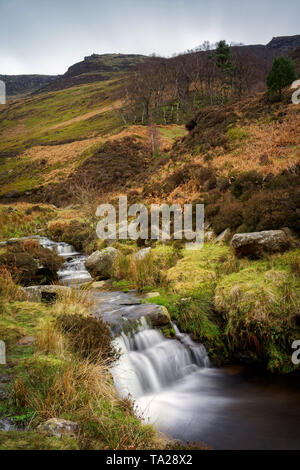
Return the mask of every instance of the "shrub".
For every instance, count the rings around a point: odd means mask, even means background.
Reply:
[[[242,212],[243,207],[241,203],[236,201],[231,202],[223,202],[217,215],[212,219],[212,225],[216,233],[220,233],[227,228],[235,229],[242,224],[243,220],[243,210]]]
[[[261,187],[263,182],[263,176],[254,170],[247,172],[239,174],[231,186],[231,191],[233,195],[237,198],[239,198],[246,193],[254,192],[257,188]]]
[[[261,191],[258,193],[253,195],[247,202],[243,209],[243,215],[244,223],[247,227],[249,231],[258,231],[276,229],[288,227],[296,232],[300,233],[300,220],[298,212],[300,205],[300,187],[285,190],[271,191]]]
[[[18,281],[24,285],[47,283],[51,282],[57,279],[57,272],[62,264],[63,262],[62,258],[50,250],[42,247],[34,240],[20,242],[6,245],[6,252],[0,256],[0,264],[8,270],[15,281]]]
[[[99,358],[108,364],[113,362],[119,357],[111,342],[111,336],[109,328],[107,324],[103,322],[101,318],[84,317],[74,314],[76,315],[60,315],[57,319],[57,325],[62,332],[67,334],[70,339],[70,344],[73,350],[80,355],[84,359],[88,358],[94,361]]]

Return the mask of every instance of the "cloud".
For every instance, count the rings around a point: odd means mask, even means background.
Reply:
[[[213,42],[222,39],[247,43],[266,43],[275,35],[288,35],[297,34],[299,13],[300,8],[298,0],[290,0],[288,6],[280,0],[252,0],[252,2],[237,0],[132,0],[51,0],[0,0],[0,74],[33,73],[56,74],[65,72],[68,67],[91,53],[106,53],[113,52],[149,54],[155,52],[164,55],[170,55],[196,46],[207,39]]]

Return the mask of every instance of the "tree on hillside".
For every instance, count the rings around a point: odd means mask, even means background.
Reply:
[[[215,61],[218,68],[227,76],[232,76],[235,68],[232,58],[231,47],[227,44],[225,40],[221,40],[218,44],[214,54],[213,53],[213,57]]]
[[[232,88],[233,84],[233,78],[235,69],[235,65],[232,56],[232,51],[230,45],[227,44],[225,40],[221,40],[217,45],[215,52],[211,56],[215,63],[217,67],[221,72],[222,76],[222,83],[224,92],[227,88]]]
[[[272,67],[267,77],[267,83],[268,91],[273,94],[277,95],[280,100],[282,99],[282,89],[287,86],[291,84],[297,78],[296,75],[294,63],[293,64],[292,60],[286,57],[275,57]]]

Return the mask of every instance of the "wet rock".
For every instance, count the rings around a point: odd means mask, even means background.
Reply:
[[[142,249],[133,255],[133,259],[136,261],[144,260],[150,253],[151,249],[151,247],[146,248]]]
[[[77,423],[69,421],[62,419],[52,418],[47,421],[39,426],[38,430],[54,436],[60,438],[63,436],[69,436],[76,437],[79,433],[79,426]]]
[[[271,253],[282,252],[289,248],[290,244],[289,236],[282,230],[270,230],[272,231],[267,231],[248,233],[234,235],[231,243],[237,257],[241,257],[260,258],[265,253]]]
[[[155,305],[153,310],[148,314],[148,317],[154,327],[158,327],[163,326],[169,324],[171,320],[170,315],[166,307],[162,306],[159,306]]]
[[[215,238],[214,243],[226,243],[230,241],[231,236],[231,232],[229,228],[225,229],[220,235]]]
[[[153,326],[162,326],[170,323],[170,317],[166,308],[161,306],[150,303],[141,303],[141,298],[134,293],[112,292],[96,292],[92,294],[96,300],[94,313],[96,317],[100,317],[104,322],[108,323],[114,335],[118,335],[122,330],[130,329],[130,325],[133,325],[143,317],[149,318]]]
[[[25,293],[28,301],[35,302],[43,302],[41,301],[51,302],[57,300],[58,296],[65,292],[66,293],[70,291],[70,287],[55,285],[50,285],[46,286],[33,286],[22,289]]]
[[[118,254],[118,250],[112,247],[108,247],[101,251],[97,251],[88,257],[85,263],[87,271],[93,276],[102,279],[106,279],[110,278],[113,265],[116,258]]]

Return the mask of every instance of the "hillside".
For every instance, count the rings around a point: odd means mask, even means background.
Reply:
[[[8,100],[21,98],[23,96],[29,94],[38,90],[52,82],[56,80],[59,76],[41,75],[0,75],[0,80],[4,81],[6,85],[6,91]]]
[[[84,60],[71,66],[63,76],[43,87],[39,92],[42,92],[58,90],[84,84],[112,79],[119,75],[121,73],[128,72],[139,64],[149,59],[148,57],[140,55],[128,54],[93,54],[84,58]]]

